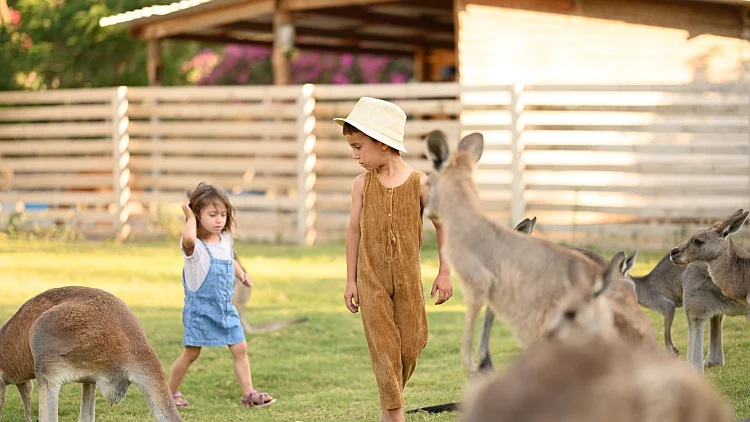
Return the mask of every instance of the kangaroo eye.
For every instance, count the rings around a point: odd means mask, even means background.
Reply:
[[[571,310],[569,310],[564,313],[564,317],[569,320],[571,320],[575,319],[576,315],[576,312]]]
[[[697,246],[700,246],[704,244],[705,242],[697,238],[693,240],[693,244]]]

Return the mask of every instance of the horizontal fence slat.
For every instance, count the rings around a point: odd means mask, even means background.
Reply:
[[[31,92],[32,91],[10,91],[0,92],[0,104],[51,104],[55,103],[72,104],[103,102],[109,102],[114,94],[116,88],[85,88],[81,89],[61,89]]]
[[[34,189],[39,190],[58,188],[75,188],[100,189],[107,188],[111,189],[113,182],[113,178],[111,174],[102,175],[86,174],[38,174],[18,173],[9,177],[0,172],[0,188],[11,189],[25,189],[30,190]]]
[[[0,192],[0,202],[15,202],[20,201],[28,203],[55,205],[74,205],[78,204],[89,205],[107,205],[113,202],[113,196],[111,192],[96,193],[80,192],[53,192]]]
[[[112,115],[111,105],[107,103],[103,104],[89,105],[68,105],[46,106],[22,107],[0,108],[0,122],[5,121],[51,121],[74,120],[102,120],[111,119]]]
[[[0,158],[0,171],[29,172],[39,172],[44,173],[65,172],[84,171],[89,172],[93,171],[100,172],[111,172],[113,167],[112,156],[102,156],[100,157],[37,157],[15,158]]]
[[[301,86],[289,86],[213,86],[191,87],[129,87],[127,95],[128,99],[139,101],[149,100],[162,101],[202,101],[233,100],[294,100],[301,91]]]
[[[174,122],[150,122],[130,121],[129,134],[139,136],[178,136],[211,137],[233,136],[250,138],[265,135],[287,136],[291,137],[296,136],[296,124],[292,122],[285,123],[275,122],[214,122],[210,124],[202,123]]]
[[[201,155],[209,153],[228,155],[266,155],[285,154],[292,155],[297,153],[299,147],[295,141],[288,141],[282,140],[272,141],[213,139],[208,140],[202,139],[159,139],[153,140],[149,139],[131,138],[129,145],[130,151],[135,154],[144,153],[161,153],[171,155],[186,155],[190,154]]]
[[[185,157],[165,157],[131,156],[129,167],[134,171],[148,171],[159,170],[189,174],[195,172],[214,173],[218,174],[237,173],[242,175],[249,171],[255,172],[260,171],[274,173],[297,173],[297,164],[295,156],[289,159],[277,158],[257,158],[249,159],[243,158],[213,157],[209,159],[191,156]],[[0,160],[0,166],[2,166],[2,160]]]
[[[0,141],[0,155],[4,154],[9,155],[52,155],[111,154],[113,148],[112,141],[108,139],[90,139],[80,140],[57,139],[40,141],[36,140],[12,141]]]
[[[88,122],[86,123],[45,123],[23,124],[14,124],[0,125],[0,139],[5,138],[47,138],[70,137],[94,137],[111,136],[112,130],[112,124],[107,122],[95,123]]]
[[[297,112],[295,104],[284,104],[276,103],[266,104],[260,103],[252,104],[213,103],[188,104],[130,104],[127,114],[134,119],[155,117],[165,119],[190,119],[207,120],[211,119],[226,120],[245,118],[266,118],[287,119],[296,118]]]

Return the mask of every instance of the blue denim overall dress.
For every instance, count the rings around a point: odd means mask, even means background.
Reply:
[[[199,239],[210,256],[210,267],[205,280],[198,290],[194,292],[188,289],[184,276],[184,269],[182,278],[185,295],[185,302],[183,310],[183,317],[184,333],[183,346],[224,346],[240,343],[246,340],[237,310],[232,302],[234,291],[235,274],[234,267],[234,251],[231,260],[215,259],[204,241]]]

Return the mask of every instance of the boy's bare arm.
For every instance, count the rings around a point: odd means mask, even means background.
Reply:
[[[436,292],[440,292],[435,304],[440,305],[452,297],[453,287],[451,279],[451,270],[444,253],[445,235],[443,227],[439,220],[435,219],[430,219],[436,230],[436,236],[438,245],[439,263],[439,271],[431,290],[431,299],[435,296]],[[428,178],[427,175],[423,175],[420,181],[420,192],[422,208],[426,207],[429,197],[429,187],[427,183]]]
[[[346,247],[347,283],[345,293],[345,302],[348,309],[353,313],[357,312],[359,303],[356,282],[358,252],[360,240],[360,214],[362,207],[363,200],[364,180],[365,175],[361,174],[355,178],[352,188],[352,195],[350,213],[350,219],[346,234]]]

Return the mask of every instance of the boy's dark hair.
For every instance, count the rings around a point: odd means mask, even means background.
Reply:
[[[359,133],[361,133],[369,138],[373,141],[376,142],[381,142],[366,134],[354,126],[347,122],[346,121],[343,127],[343,134],[346,135],[351,135]],[[394,148],[389,146],[390,150],[398,152],[400,155],[400,152]]]
[[[236,211],[231,204],[228,197],[220,188],[201,182],[190,195],[189,205],[196,217],[197,229],[201,231],[201,227],[199,223],[201,212],[205,207],[214,204],[223,204],[227,211],[227,217],[225,225],[223,229],[230,233],[232,232],[232,227],[236,224],[234,216]]]
[[[363,132],[357,128],[346,121],[343,127],[343,134],[346,135],[351,135]]]

